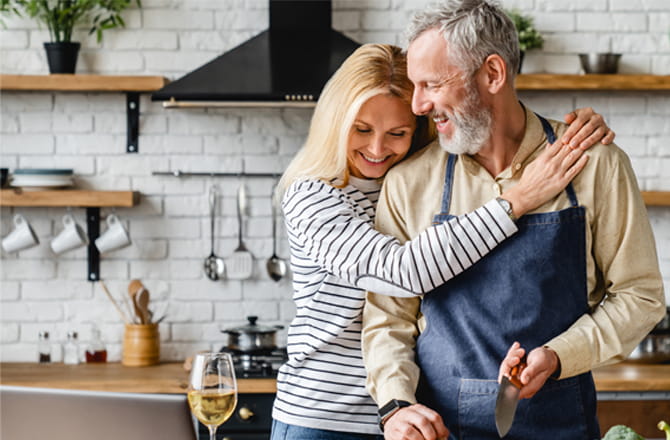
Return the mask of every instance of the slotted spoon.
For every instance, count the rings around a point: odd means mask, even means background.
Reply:
[[[243,182],[238,189],[237,200],[238,236],[238,246],[232,254],[225,261],[226,266],[227,278],[236,280],[247,279],[251,277],[253,269],[253,255],[246,247],[243,240],[243,217],[246,213],[247,203],[246,189]]]

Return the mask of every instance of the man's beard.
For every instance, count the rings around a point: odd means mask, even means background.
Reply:
[[[449,115],[449,123],[454,125],[451,137],[447,137],[444,133],[438,133],[439,143],[444,150],[452,154],[464,154],[473,155],[479,152],[484,145],[489,141],[491,133],[492,119],[492,113],[490,109],[484,107],[479,97],[479,93],[472,82],[466,86],[466,97],[461,104],[456,110],[453,115]]]

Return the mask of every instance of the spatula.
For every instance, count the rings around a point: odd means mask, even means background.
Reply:
[[[243,218],[246,213],[247,204],[246,189],[244,184],[241,184],[238,190],[237,199],[238,236],[238,246],[232,254],[225,260],[226,274],[229,279],[239,280],[251,277],[253,269],[253,256],[246,247],[243,241]]]

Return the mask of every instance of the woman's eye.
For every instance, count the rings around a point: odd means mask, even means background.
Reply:
[[[404,131],[400,131],[402,132],[390,132],[389,134],[392,136],[397,137],[401,137],[405,136],[406,132]]]
[[[357,132],[362,133],[367,133],[371,132],[371,130],[367,128],[357,127],[356,128]]]

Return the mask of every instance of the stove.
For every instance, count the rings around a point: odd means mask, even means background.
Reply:
[[[272,420],[272,409],[275,393],[239,393],[238,398],[238,403],[234,413],[229,420],[219,427],[217,431],[217,440],[267,440],[270,435]],[[279,367],[288,359],[286,349],[278,348],[273,350],[259,351],[251,353],[231,350],[224,346],[220,351],[231,353],[237,379],[276,378]],[[209,436],[207,428],[199,422],[198,436],[199,440],[208,440]]]
[[[281,365],[288,360],[287,352],[285,348],[277,348],[273,350],[258,351],[252,352],[243,352],[231,350],[224,346],[220,351],[230,353],[233,359],[237,379],[256,378],[275,378]]]

